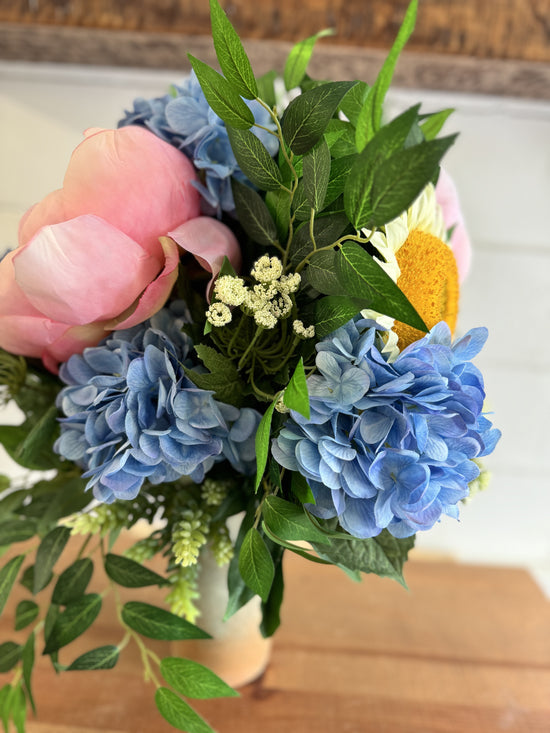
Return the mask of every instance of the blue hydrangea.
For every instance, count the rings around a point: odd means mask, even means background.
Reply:
[[[469,494],[468,484],[479,475],[479,469],[473,459],[491,453],[501,434],[482,413],[485,395],[482,375],[470,361],[481,349],[487,337],[486,328],[474,329],[452,345],[448,325],[439,323],[425,337],[409,346],[391,363],[382,354],[382,334],[370,322],[357,317],[317,345],[316,367],[319,372],[308,379],[311,413],[309,421],[293,411],[272,446],[272,453],[280,465],[302,474],[308,481],[317,503],[308,507],[313,514],[322,518],[338,517],[341,526],[358,538],[376,537],[385,527],[395,537],[405,537],[432,527],[443,514],[458,518],[458,502]]]
[[[137,125],[146,127],[162,139],[182,151],[203,174],[203,183],[198,183],[197,187],[205,200],[218,214],[222,211],[231,212],[235,209],[231,187],[231,177],[243,182],[247,180],[238,165],[232,150],[224,122],[214,112],[209,105],[195,74],[191,72],[189,78],[180,86],[173,86],[175,96],[165,95],[151,100],[135,99],[133,111],[127,111],[118,126]],[[268,111],[254,100],[244,100],[252,112],[257,123],[269,129],[275,129]],[[265,130],[253,126],[252,130],[264,144],[273,157],[278,151],[278,139]]]
[[[185,375],[185,367],[194,366],[189,357],[192,346],[190,339],[180,328],[187,314],[176,308],[162,310],[145,323],[128,330],[114,332],[99,346],[85,349],[82,355],[74,355],[60,368],[60,378],[68,385],[61,390],[57,404],[66,416],[61,422],[61,434],[54,447],[60,455],[81,465],[96,499],[104,502],[135,498],[146,479],[153,484],[172,481],[188,475],[196,482],[201,482],[214,463],[226,459],[239,473],[250,475],[255,471],[254,437],[261,415],[250,408],[239,409],[215,400],[212,392],[197,388]]]

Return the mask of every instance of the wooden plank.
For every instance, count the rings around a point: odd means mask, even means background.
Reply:
[[[29,25],[13,23],[0,23],[0,59],[44,62],[179,69],[179,74],[189,69],[186,53],[190,52],[209,63],[216,64],[211,41],[207,36],[195,36],[111,30],[107,32],[102,30],[72,27]],[[400,60],[394,79],[394,86],[523,97],[537,99],[550,99],[550,63],[487,59],[406,51]],[[385,58],[385,52],[363,48],[320,44],[315,52],[311,66],[311,74],[320,78],[374,80]],[[291,44],[279,41],[260,41],[251,39],[245,43],[255,71],[259,75],[272,68],[282,70]]]
[[[532,61],[550,61],[550,5],[548,0],[495,0],[486,3],[476,0],[421,0],[416,32],[410,43],[410,50],[423,53],[447,53],[486,58],[522,59]],[[281,40],[298,40],[329,26],[337,31],[338,43],[373,48],[387,48],[391,45],[408,4],[407,0],[263,0],[260,8],[249,0],[221,0],[238,30],[246,38],[265,38]],[[142,0],[138,3],[127,0],[5,0],[0,7],[0,21],[15,23],[37,23],[94,28],[137,30],[151,32],[178,32],[194,35],[206,35],[209,30],[208,4],[203,0]]]

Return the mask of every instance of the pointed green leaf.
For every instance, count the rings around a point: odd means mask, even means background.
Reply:
[[[297,411],[307,419],[309,419],[310,415],[309,397],[306,380],[306,377],[302,358],[300,358],[289,383],[284,392],[283,399],[285,405],[290,409]]]
[[[266,467],[268,457],[270,448],[270,438],[271,426],[273,414],[278,397],[270,404],[263,416],[258,426],[256,433],[255,440],[256,462],[257,468],[256,472],[255,489],[257,491]]]
[[[319,248],[335,243],[349,226],[349,222],[346,215],[337,213],[330,216],[315,219],[313,226],[313,233],[316,245]],[[296,267],[301,263],[304,258],[311,254],[314,249],[310,231],[309,224],[304,224],[296,231],[291,243],[290,250],[290,256],[292,264]]]
[[[315,498],[309,485],[306,478],[296,471],[293,471],[291,481],[291,492],[297,497],[301,504],[307,504],[305,503],[316,504]]]
[[[323,137],[303,158],[303,178],[305,194],[310,206],[317,212],[321,211],[324,204],[328,186],[331,168],[331,157],[329,147]]]
[[[269,595],[274,576],[274,565],[269,551],[264,540],[257,529],[252,527],[245,536],[241,549],[239,557],[239,570],[243,579],[248,586],[252,590],[265,602]]]
[[[381,124],[383,104],[387,92],[390,86],[396,64],[400,54],[414,29],[418,6],[418,0],[412,0],[408,7],[402,24],[395,41],[380,71],[375,83],[366,96],[366,100],[358,116],[356,127],[356,144],[358,151],[362,151],[368,142],[380,128]]]
[[[329,36],[334,35],[334,29],[324,29],[314,35],[295,44],[291,50],[285,64],[284,75],[284,81],[286,89],[289,90],[299,86],[303,80],[316,43],[318,39]]]
[[[264,637],[268,637],[272,636],[280,625],[281,621],[280,616],[280,609],[282,604],[284,593],[284,581],[282,563],[283,550],[281,549],[279,558],[275,564],[275,573],[274,578],[268,599],[262,603],[262,621],[260,627],[261,632]]]
[[[289,230],[291,207],[291,196],[290,192],[284,189],[280,189],[276,191],[268,191],[265,198],[265,202],[269,212],[276,226],[277,238],[279,242],[283,242],[287,240]]]
[[[0,673],[5,673],[12,669],[19,661],[21,657],[22,649],[21,645],[11,641],[0,644]]]
[[[330,119],[332,118],[345,94],[354,86],[356,82],[330,82],[309,90],[292,100],[286,110],[282,122],[282,130],[284,138],[291,149],[295,154],[302,155],[312,148],[322,136]]]
[[[119,656],[119,649],[113,645],[107,645],[92,650],[81,655],[76,659],[67,667],[67,671],[109,669],[113,668],[117,663]]]
[[[207,639],[211,637],[203,630],[166,610],[149,604],[136,601],[130,601],[125,604],[122,611],[122,620],[133,630],[148,638],[170,641],[194,639]]]
[[[452,107],[439,112],[427,115],[425,120],[421,124],[420,126],[426,140],[431,140],[436,138],[447,119],[455,111]]]
[[[243,398],[243,388],[236,368],[232,361],[215,349],[203,344],[196,344],[195,349],[200,359],[209,372],[201,372],[185,368],[186,375],[201,389],[214,391],[217,399],[222,402],[240,406]]]
[[[262,515],[266,524],[276,536],[287,541],[315,541],[321,543],[329,543],[327,537],[318,529],[313,524],[304,511],[303,507],[274,496],[268,496],[264,502],[262,509]]]
[[[269,246],[273,244],[277,239],[277,229],[269,211],[261,196],[255,191],[248,186],[232,179],[231,183],[238,220],[252,240],[262,245]]]
[[[161,586],[169,584],[169,580],[155,572],[132,560],[126,557],[110,553],[105,556],[105,570],[108,576],[116,583],[124,587],[134,588],[155,585]]]
[[[20,569],[25,557],[24,555],[20,555],[11,559],[0,571],[0,616],[4,608],[12,588],[18,575]]]
[[[67,605],[65,610],[58,615],[48,636],[43,654],[52,654],[68,644],[85,632],[90,627],[97,617],[100,611],[102,603],[101,597],[97,594],[89,594]]]
[[[362,110],[369,92],[369,86],[363,81],[358,81],[357,85],[345,96],[340,106],[340,109],[354,127],[356,127]]]
[[[36,521],[21,519],[14,519],[0,523],[0,544],[8,546],[13,543],[26,541],[32,538],[36,533]]]
[[[188,733],[215,733],[205,720],[198,715],[187,703],[170,690],[166,688],[161,687],[156,690],[155,697],[155,701],[158,709],[163,718],[171,725],[178,730]]]
[[[255,185],[262,190],[266,191],[279,189],[282,184],[282,178],[279,168],[264,145],[256,135],[249,130],[239,130],[228,126],[227,130],[232,149],[238,164],[245,176]]]
[[[163,677],[167,683],[183,696],[195,699],[207,699],[219,697],[239,697],[238,693],[208,668],[194,661],[177,657],[168,657],[161,661],[160,670]]]
[[[5,684],[0,690],[0,718],[3,724],[4,733],[9,733],[10,704],[11,700],[12,688],[11,684]]]
[[[303,277],[304,284],[312,287],[320,293],[327,295],[341,295],[346,292],[336,274],[336,268],[337,252],[333,250],[324,250],[315,253],[310,257],[308,266],[305,270]]]
[[[274,69],[257,78],[257,82],[258,92],[257,96],[272,109],[275,107],[277,102],[274,83],[278,76],[277,72]]]
[[[340,255],[336,260],[336,271],[339,279],[348,297],[363,301],[362,308],[370,308],[384,314],[408,324],[422,331],[428,330],[424,322],[413,306],[387,273],[380,266],[375,258],[371,257],[358,243],[347,241],[341,245]]]
[[[51,450],[55,438],[59,430],[58,415],[58,411],[56,405],[51,405],[36,423],[17,449],[17,459],[20,459],[23,464],[32,463],[39,460],[44,451]]]
[[[30,600],[22,600],[17,604],[15,619],[15,630],[21,630],[30,624],[38,616],[39,608],[37,604]]]
[[[82,558],[76,561],[62,572],[57,581],[52,594],[52,602],[58,604],[65,605],[75,600],[84,594],[93,573],[93,561],[89,558]]]
[[[36,713],[36,708],[32,692],[31,681],[35,658],[35,632],[33,631],[29,636],[22,650],[22,669],[23,679],[29,700],[34,713]]]
[[[13,723],[15,727],[16,733],[25,733],[26,707],[26,701],[23,689],[21,683],[13,689],[11,703],[11,712]]]
[[[226,621],[233,615],[253,597],[254,593],[244,582],[239,571],[239,560],[240,550],[245,537],[249,530],[253,525],[255,519],[256,505],[254,501],[250,501],[238,533],[234,546],[234,553],[228,568],[228,577],[227,582],[229,597],[223,620]]]
[[[221,69],[226,78],[233,86],[240,95],[248,99],[254,99],[258,92],[254,75],[249,60],[238,35],[217,0],[210,0],[210,7],[212,36],[217,57]]]
[[[51,578],[52,569],[63,551],[70,537],[71,531],[68,527],[58,526],[49,532],[42,540],[37,550],[34,568],[33,589],[33,594],[37,593],[45,587]]]
[[[346,323],[360,311],[362,306],[352,299],[346,296],[331,295],[317,301],[315,305],[315,325],[316,337],[319,339],[323,338]]]
[[[249,129],[254,123],[254,115],[230,82],[209,66],[188,53],[188,57],[208,103],[214,111],[226,124],[239,129]]]

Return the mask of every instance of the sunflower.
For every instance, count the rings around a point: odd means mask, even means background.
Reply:
[[[454,333],[458,311],[459,283],[456,261],[449,244],[441,207],[437,204],[434,185],[429,183],[407,211],[374,233],[363,230],[384,261],[379,263],[411,302],[430,329],[441,321],[445,321]],[[397,335],[400,349],[423,337],[424,333],[396,320],[392,329]]]

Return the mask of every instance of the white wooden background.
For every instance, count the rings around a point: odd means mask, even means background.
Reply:
[[[423,99],[425,112],[451,106],[457,110],[447,125],[447,132],[461,131],[461,137],[446,159],[446,166],[458,184],[475,249],[473,270],[463,290],[460,323],[461,332],[477,325],[488,325],[491,337],[478,362],[484,371],[495,423],[505,434],[488,464],[494,474],[490,489],[463,508],[461,523],[446,518],[433,530],[420,536],[417,544],[426,551],[435,551],[467,561],[529,565],[541,580],[550,580],[550,368],[550,233],[550,103],[432,92],[396,91],[391,94],[390,107],[395,112]],[[60,186],[69,155],[87,126],[114,127],[123,108],[137,95],[154,96],[163,92],[169,83],[179,78],[178,72],[164,72],[44,65],[0,62],[0,248],[14,246],[18,216],[49,191]],[[0,472],[6,470],[7,460],[0,457]]]

